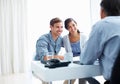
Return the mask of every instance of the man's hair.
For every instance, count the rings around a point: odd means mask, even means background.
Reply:
[[[55,23],[61,22],[63,21],[59,18],[57,17],[50,20],[50,25],[53,26],[54,26]]]
[[[105,11],[108,17],[109,16],[120,16],[120,0],[102,0],[100,4],[100,5]]]

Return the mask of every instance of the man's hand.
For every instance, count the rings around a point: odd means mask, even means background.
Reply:
[[[61,60],[64,60],[64,56],[59,55],[56,55],[53,57]]]

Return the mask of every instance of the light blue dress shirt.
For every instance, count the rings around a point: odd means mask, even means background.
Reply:
[[[98,59],[99,59],[100,64],[104,78],[107,80],[109,80],[111,75],[111,72],[113,65],[114,62],[118,53],[118,51],[120,48],[120,16],[110,16],[108,17],[107,17],[96,23],[93,27],[88,40],[81,54],[81,57],[80,62],[83,64],[93,64],[97,58]]]
[[[35,60],[41,60],[41,62],[44,62],[43,58],[46,54],[48,52],[54,52],[54,54],[58,54],[62,46],[62,38],[60,35],[55,42],[52,37],[51,32],[50,32],[47,34],[42,35],[37,41],[36,44],[36,53]]]

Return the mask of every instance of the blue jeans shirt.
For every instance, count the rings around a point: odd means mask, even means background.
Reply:
[[[41,60],[41,62],[45,62],[44,61],[43,59],[47,52],[54,52],[54,54],[58,54],[62,46],[62,38],[60,35],[55,42],[52,37],[51,32],[50,32],[47,34],[42,35],[37,41],[36,44],[36,53],[35,60]]]

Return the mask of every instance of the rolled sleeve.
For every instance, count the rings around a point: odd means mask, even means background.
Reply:
[[[47,40],[43,37],[41,37],[41,38],[37,40],[36,47],[36,58],[35,56],[36,59],[34,60],[38,60],[45,61],[43,59],[46,54],[47,51],[48,53],[48,47],[47,49],[48,44]]]

